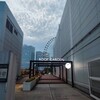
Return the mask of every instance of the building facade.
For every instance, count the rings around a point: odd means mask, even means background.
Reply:
[[[39,60],[39,58],[43,58],[43,52],[39,51],[36,51],[36,60]]]
[[[5,2],[1,1],[0,4],[0,51],[7,51],[12,52],[16,55],[17,59],[17,74],[18,74],[20,69],[21,63],[21,57],[22,49],[23,37],[23,33],[16,20],[12,14],[10,10]]]
[[[50,56],[48,52],[44,52],[38,51],[36,53],[36,60],[49,60]],[[47,66],[42,67],[44,66],[40,66],[39,65],[38,70],[42,71],[40,70],[45,70],[43,69]]]
[[[16,20],[12,14],[6,3],[4,1],[0,1],[0,99],[3,100],[14,100],[15,98],[15,88],[16,78],[16,74],[18,75],[20,71],[21,61],[22,44],[23,42],[23,33]],[[6,64],[6,68],[5,66]]]
[[[23,47],[22,54],[22,60],[21,67],[24,68],[29,68],[29,66],[30,60],[34,60],[35,58],[35,47],[31,46],[24,45]]]
[[[47,52],[43,52],[43,58],[51,59],[50,58],[50,54]]]
[[[43,52],[39,51],[36,51],[36,60],[38,60],[42,58],[43,58]],[[44,69],[45,68],[40,66],[39,65],[38,70],[40,70],[40,71]]]
[[[100,95],[100,0],[67,0],[64,11],[56,38],[54,46],[54,57],[64,58],[67,61],[73,61],[73,79],[75,87],[76,87],[88,93],[93,97],[97,99],[100,98],[99,93]],[[65,68],[63,68],[63,79],[66,80],[66,76],[69,84],[71,84],[71,69],[68,69],[67,72],[67,77],[66,74]],[[59,69],[56,69],[56,71],[57,73]],[[57,76],[59,75],[57,74],[56,74]]]

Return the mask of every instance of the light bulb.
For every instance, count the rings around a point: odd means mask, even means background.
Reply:
[[[68,70],[69,69],[71,68],[71,63],[66,63],[65,66]]]

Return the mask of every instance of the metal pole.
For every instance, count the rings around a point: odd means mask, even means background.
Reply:
[[[29,72],[29,78],[31,78],[31,66],[32,62],[30,60]]]
[[[63,65],[62,67],[62,81],[63,79]]]
[[[72,87],[74,87],[74,83],[73,72],[73,62],[71,62],[71,77],[72,83]]]
[[[66,72],[66,83],[68,83],[67,76],[67,68],[65,68]]]
[[[38,63],[37,71],[39,72],[38,67],[39,69],[39,65]]]
[[[61,80],[61,66],[59,66],[59,77]]]
[[[52,76],[53,74],[53,65],[51,65],[52,67]]]
[[[33,64],[33,78],[34,76],[34,62]]]

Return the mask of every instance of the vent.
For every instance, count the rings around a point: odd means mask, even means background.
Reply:
[[[100,99],[100,60],[94,60],[96,61],[89,62],[89,73],[90,87],[90,94],[93,98],[98,99]]]

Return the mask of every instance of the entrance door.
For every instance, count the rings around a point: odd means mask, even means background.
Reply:
[[[89,75],[90,89],[90,95],[94,98],[98,100],[99,98],[100,100],[100,59],[98,60],[97,60],[89,62]]]

